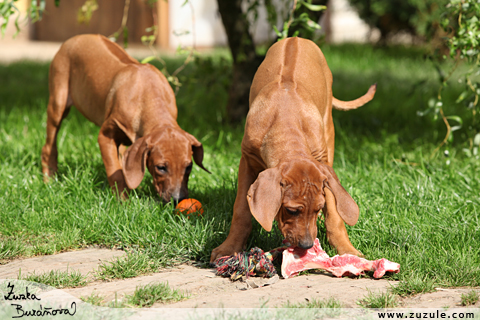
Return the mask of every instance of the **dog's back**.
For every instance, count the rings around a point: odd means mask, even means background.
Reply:
[[[308,152],[319,160],[328,161],[333,159],[333,149],[329,152],[326,145],[331,141],[325,141],[325,137],[332,133],[333,125],[331,118],[331,94],[332,75],[320,50],[312,41],[299,38],[288,38],[273,45],[269,50],[264,61],[258,69],[253,81],[250,93],[250,109],[247,118],[244,140],[242,144],[246,152],[261,154],[266,167],[276,166],[280,152],[272,151],[280,148],[294,152],[300,149]],[[276,158],[270,157],[269,153],[275,154]],[[265,153],[262,149],[270,150]],[[284,136],[286,141],[281,141]]]
[[[264,61],[258,69],[253,81],[250,93],[250,105],[264,87],[277,86],[278,88],[300,90],[307,94],[315,105],[320,106],[329,104],[328,96],[331,97],[332,75],[323,54],[315,43],[309,40],[294,37],[286,39],[278,42],[269,49]],[[305,94],[302,94],[302,98],[305,99]]]
[[[64,43],[54,58],[50,67],[50,75],[49,80],[51,96],[58,97],[68,96],[67,105],[73,105],[89,120],[100,126],[105,119],[107,95],[111,89],[114,78],[123,70],[148,68],[129,56],[120,46],[101,35],[87,34],[72,37]],[[134,85],[135,79],[129,76],[130,85]]]

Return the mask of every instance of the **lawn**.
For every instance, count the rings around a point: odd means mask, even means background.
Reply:
[[[179,75],[182,85],[177,95],[180,126],[197,137],[205,147],[204,165],[211,171],[211,175],[194,166],[189,182],[190,196],[204,203],[204,216],[187,217],[175,214],[171,205],[163,205],[155,193],[149,173],[127,202],[119,202],[110,191],[97,142],[98,129],[75,110],[65,119],[59,134],[59,173],[56,180],[48,184],[42,182],[40,155],[45,139],[46,106],[48,98],[48,64],[18,63],[0,67],[0,261],[29,256],[57,253],[93,245],[122,248],[131,253],[128,258],[101,270],[105,278],[133,276],[184,261],[196,261],[207,265],[211,250],[223,242],[229,230],[236,190],[236,183],[243,127],[225,125],[225,108],[230,71],[229,58],[221,55],[205,56],[190,65]],[[462,150],[466,145],[465,131],[456,132],[455,141],[432,156],[433,152],[443,139],[446,131],[441,121],[434,122],[431,117],[418,117],[417,112],[426,109],[429,100],[438,90],[437,74],[432,63],[424,59],[422,50],[402,47],[378,48],[358,45],[322,46],[334,78],[333,95],[342,100],[353,99],[363,94],[373,82],[379,85],[373,101],[358,110],[347,112],[334,111],[336,134],[335,170],[345,188],[357,202],[361,212],[358,224],[348,228],[351,241],[369,259],[386,258],[401,264],[401,273],[386,277],[401,281],[394,293],[404,295],[434,290],[437,286],[480,286],[480,162],[478,157],[468,157]],[[282,236],[276,228],[268,234],[255,222],[248,245],[268,250],[281,245]],[[451,109],[460,91],[453,78],[452,86],[444,90],[448,114],[459,114]],[[319,221],[319,239],[329,254],[335,254],[325,239],[323,224]],[[169,70],[181,64],[181,59],[167,59]],[[460,113],[468,124],[468,111]]]

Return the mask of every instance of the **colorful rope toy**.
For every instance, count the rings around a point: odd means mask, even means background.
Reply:
[[[254,247],[250,251],[239,253],[233,256],[227,256],[219,258],[214,262],[216,270],[216,274],[225,277],[229,277],[233,281],[240,280],[244,275],[247,279],[250,276],[254,276],[258,274],[266,278],[270,278],[277,274],[277,272],[273,264],[273,260],[285,249],[284,247],[275,249],[268,252],[265,252],[258,247]]]

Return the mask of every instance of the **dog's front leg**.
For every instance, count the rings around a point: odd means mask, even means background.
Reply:
[[[244,156],[242,156],[240,161],[238,177],[238,186],[236,199],[234,205],[233,216],[229,234],[226,240],[218,247],[212,251],[210,262],[213,262],[217,259],[224,256],[230,256],[245,250],[246,243],[252,229],[252,224],[251,220],[252,216],[247,200],[247,193],[251,185],[255,180],[255,176],[252,170],[249,166]]]
[[[119,160],[118,146],[115,140],[116,125],[109,121],[105,121],[100,130],[98,141],[102,157],[105,167],[109,184],[113,192],[119,195],[123,198],[126,198],[128,189],[125,180],[122,170],[121,164]]]
[[[325,218],[325,225],[327,234],[327,238],[330,244],[336,249],[338,254],[341,255],[346,253],[351,254],[362,257],[364,255],[354,248],[349,239],[347,231],[343,220],[340,216],[336,208],[336,200],[332,192],[327,188],[325,188],[325,197],[326,203],[323,211]]]

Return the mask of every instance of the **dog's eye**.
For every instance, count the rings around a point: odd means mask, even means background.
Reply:
[[[297,215],[299,214],[299,210],[297,209],[289,208],[285,208],[288,213],[292,215]]]
[[[166,173],[167,171],[167,167],[165,166],[161,166],[157,165],[156,167],[155,165],[156,170],[160,173]]]

